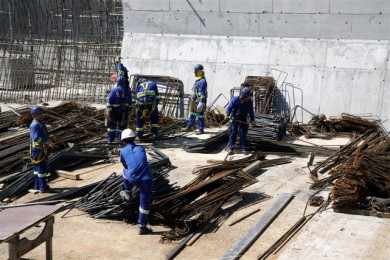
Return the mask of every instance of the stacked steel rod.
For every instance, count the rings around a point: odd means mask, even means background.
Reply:
[[[95,102],[103,102],[106,92],[112,84],[109,75],[114,71],[114,59],[120,55],[120,49],[123,33],[122,1],[116,0],[54,1],[34,1],[14,0],[12,1],[0,1],[0,10],[2,25],[0,29],[0,100],[7,102],[36,103],[42,100],[73,100]]]
[[[53,152],[61,150],[66,147],[69,143],[77,143],[95,139],[100,137],[105,132],[104,121],[104,111],[94,109],[90,107],[80,105],[76,103],[69,102],[64,103],[52,108],[44,108],[45,116],[44,120],[47,124],[50,137],[49,150]],[[0,175],[2,175],[21,170],[24,165],[23,163],[24,159],[28,159],[29,147],[29,135],[27,130],[22,130],[16,134],[5,137],[0,140]],[[23,126],[29,125],[32,119],[29,111],[24,111],[18,119],[16,124]]]

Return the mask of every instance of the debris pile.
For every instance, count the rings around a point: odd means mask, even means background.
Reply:
[[[311,120],[306,124],[292,123],[289,130],[292,135],[299,136],[303,135],[307,138],[315,138],[330,139],[337,134],[348,134],[353,133],[362,134],[371,129],[377,129],[379,126],[379,121],[371,118],[365,118],[344,113],[339,117],[332,117],[328,118],[324,115],[319,115],[313,116]]]
[[[54,107],[44,109],[44,121],[47,125],[50,137],[49,150],[52,153],[57,152],[67,147],[68,143],[80,143],[99,138],[105,133],[104,120],[104,111],[95,109],[91,107],[85,106],[72,102],[67,102]],[[29,148],[29,134],[27,129],[23,129],[14,134],[10,134],[0,139],[0,176],[12,172],[20,171],[24,165],[21,162],[25,159],[28,164]],[[29,126],[32,120],[30,110],[25,111],[21,111],[16,123],[20,126]],[[11,122],[15,122],[15,118],[11,117]]]

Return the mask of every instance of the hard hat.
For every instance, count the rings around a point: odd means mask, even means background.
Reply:
[[[31,110],[31,114],[38,114],[43,112],[43,109],[41,107],[37,106],[33,106]]]
[[[247,98],[245,97],[250,97],[251,93],[251,91],[249,87],[245,87],[241,89],[240,93],[240,97]]]
[[[121,141],[132,138],[135,138],[136,136],[135,132],[131,129],[126,129],[122,131],[121,136]]]
[[[194,66],[194,70],[195,72],[198,71],[203,71],[204,69],[203,65],[199,64],[198,64]]]

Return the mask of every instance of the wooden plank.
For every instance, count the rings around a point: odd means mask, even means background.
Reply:
[[[257,224],[253,227],[243,236],[223,255],[222,260],[228,260],[239,259],[261,235],[276,218],[294,197],[294,194],[284,193],[279,196],[277,200],[267,212],[258,220]]]
[[[80,179],[80,175],[79,173],[75,173],[63,170],[57,170],[56,172],[58,176],[64,178],[74,180],[80,180],[81,178]]]

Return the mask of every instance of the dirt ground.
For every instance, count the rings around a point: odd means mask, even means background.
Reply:
[[[308,198],[313,191],[309,190],[310,180],[306,166],[308,158],[294,158],[292,163],[273,167],[265,170],[257,177],[258,182],[243,191],[273,196],[267,200],[236,212],[226,220],[217,232],[205,234],[194,244],[185,248],[176,259],[219,259],[241,236],[245,234],[270,207],[280,193],[296,193],[295,198],[266,231],[252,246],[241,259],[255,259],[262,253],[298,220],[303,214]],[[387,245],[390,238],[390,223],[388,219],[334,213],[330,208],[316,216],[272,259],[389,259],[390,249]],[[81,212],[74,210],[67,216],[63,218],[61,213],[56,216],[54,231],[54,259],[78,260],[83,259],[164,259],[168,251],[174,247],[177,243],[161,244],[159,233],[166,228],[154,226],[155,235],[139,236],[137,227],[116,221],[94,220]],[[165,148],[161,150],[168,155],[171,161],[177,168],[170,172],[170,180],[182,185],[188,182],[194,177],[191,172],[194,167],[206,164],[207,159],[223,159],[226,155],[225,151],[215,154],[191,154],[184,152],[179,143],[177,148]],[[52,187],[78,186],[104,178],[114,171],[121,172],[121,166],[118,162],[94,170],[82,176],[82,180],[78,181],[67,180],[59,178],[51,183]],[[44,259],[44,247],[41,246],[24,256],[29,259]],[[258,208],[259,212],[233,226],[227,225],[239,217]],[[310,139],[321,144],[338,145],[343,144],[348,140],[341,138],[327,141]],[[1,259],[7,259],[7,248],[6,244],[0,244],[0,253]],[[39,195],[28,194],[16,202],[18,203],[34,199]],[[35,232],[31,232],[26,236],[33,237],[39,231],[38,227]],[[312,212],[316,208],[309,207],[307,212]],[[327,196],[327,190],[322,195]],[[316,158],[317,161],[324,158]]]

